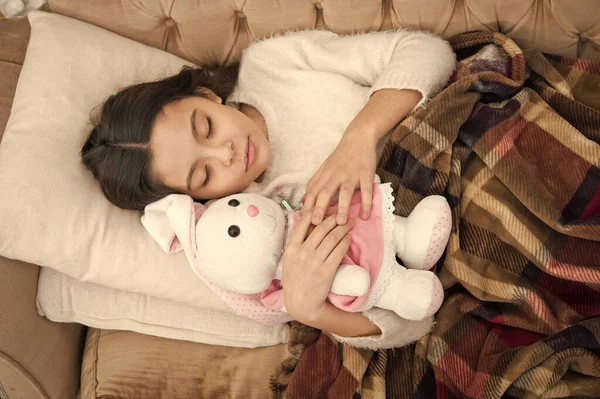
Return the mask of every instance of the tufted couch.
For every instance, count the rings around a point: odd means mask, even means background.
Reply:
[[[537,48],[545,52],[600,60],[600,2],[596,0],[395,0],[178,0],[108,0],[104,1],[48,0],[50,11],[86,21],[151,46],[163,49],[198,64],[220,63],[225,64],[236,61],[250,41],[282,30],[322,28],[342,33],[403,27],[430,30],[445,37],[471,30],[491,30],[503,32],[524,48]],[[87,329],[80,325],[53,323],[37,315],[34,304],[39,267],[0,257],[0,398],[74,398],[79,387],[84,398],[109,397],[113,398],[170,397],[176,389],[179,397],[266,397],[268,376],[287,355],[286,345],[257,349],[231,349],[145,336],[136,333]],[[0,20],[0,143],[30,34],[26,19]],[[224,377],[218,381],[200,378],[207,366]]]
[[[593,59],[600,57],[600,27],[597,16],[598,4],[596,0],[557,1],[531,0],[428,0],[423,2],[415,0],[294,0],[283,1],[265,0],[241,1],[232,0],[172,1],[123,1],[91,2],[60,0],[49,0],[53,11],[87,21],[133,39],[167,51],[198,64],[215,63],[226,63],[236,60],[251,40],[282,30],[324,28],[342,33],[370,30],[384,30],[402,27],[429,30],[446,37],[462,32],[476,30],[491,30],[505,33],[523,48],[535,48],[550,53]]]

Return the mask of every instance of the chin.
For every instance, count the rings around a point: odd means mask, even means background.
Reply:
[[[253,182],[257,182],[258,183],[262,182],[263,179],[266,171],[267,170],[263,170],[254,180],[253,178]]]

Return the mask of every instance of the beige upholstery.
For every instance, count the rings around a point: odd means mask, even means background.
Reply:
[[[83,2],[78,0],[48,0],[52,11],[87,21],[136,40],[170,52],[198,64],[230,62],[236,60],[249,41],[278,31],[296,29],[325,28],[342,33],[370,30],[382,30],[402,27],[429,30],[446,37],[469,30],[490,30],[503,32],[524,48],[536,48],[549,53],[600,60],[600,2],[596,0],[556,0],[426,0],[247,0],[155,0],[151,1],[113,0]]]

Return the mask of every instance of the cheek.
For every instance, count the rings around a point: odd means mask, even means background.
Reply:
[[[242,113],[238,111],[237,110],[235,115],[232,115],[232,119],[231,120],[235,126],[236,126],[238,131],[243,132],[249,133],[248,129],[251,129],[254,125],[254,124],[251,119]]]
[[[249,183],[246,176],[238,171],[234,170],[224,170],[219,179],[219,185],[222,191],[226,192],[228,196],[229,195],[237,193],[246,188]]]

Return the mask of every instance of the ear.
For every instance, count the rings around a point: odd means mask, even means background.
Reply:
[[[146,206],[141,221],[144,226],[149,233],[165,252],[170,253],[174,253],[183,250],[187,252],[195,250],[195,225],[196,219],[194,202],[190,196],[178,194],[172,194],[164,198]]]
[[[209,99],[210,100],[218,103],[222,103],[223,100],[218,96],[211,90],[209,88],[203,87],[199,87],[195,89],[195,94]]]

